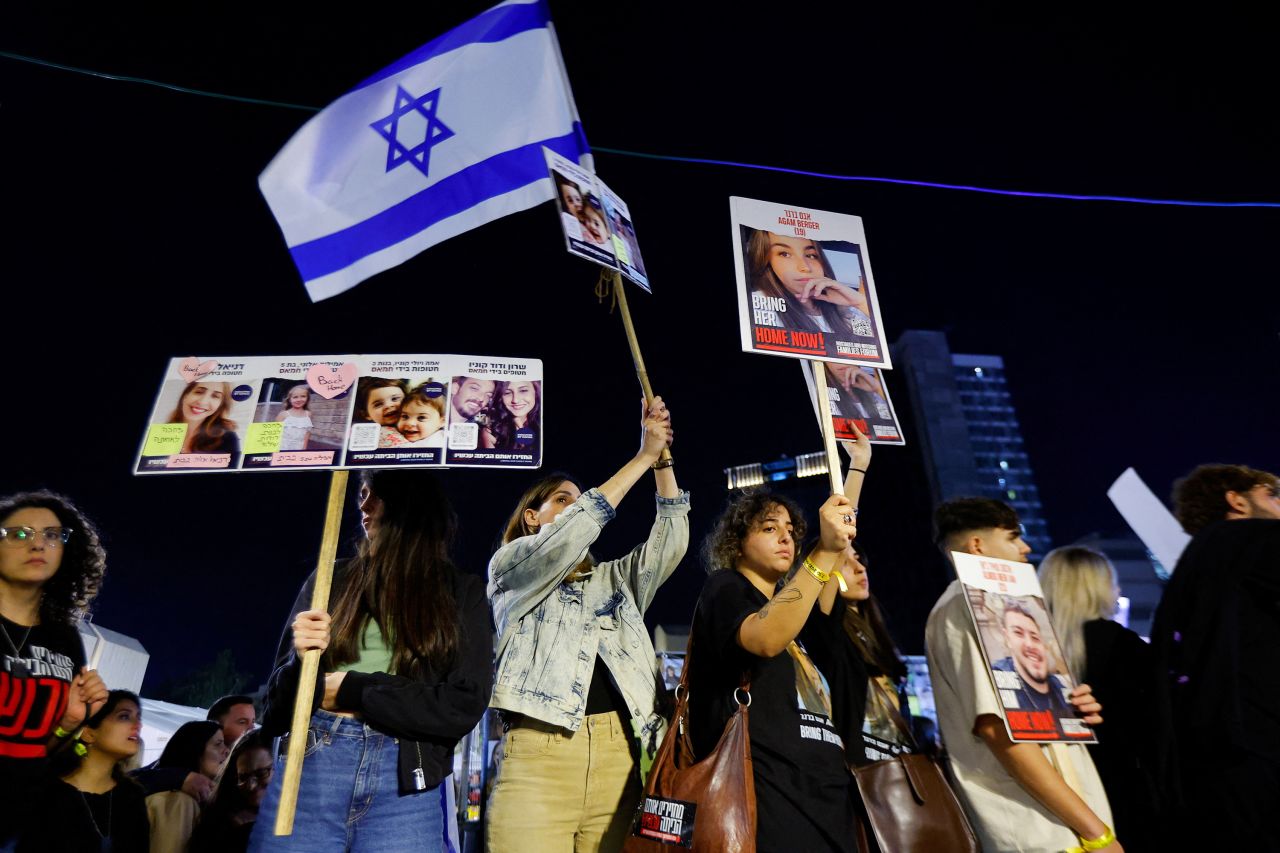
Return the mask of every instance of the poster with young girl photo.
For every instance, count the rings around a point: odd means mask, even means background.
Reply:
[[[594,175],[576,164],[544,147],[543,151],[549,168],[555,192],[555,201],[560,215],[568,252],[617,270],[617,261],[612,248],[606,215]]]
[[[352,402],[351,388],[333,394],[323,383],[318,389],[311,386],[309,377],[315,364],[334,372],[353,362],[354,356],[312,356],[281,359],[273,366],[267,364],[252,422],[249,426],[242,465],[245,470],[278,467],[331,468],[340,467]]]
[[[977,634],[981,651],[1002,708],[1010,738],[1014,741],[1096,743],[1096,737],[1068,699],[1076,683],[1068,671],[1034,568],[1029,564],[952,551],[952,557]]]
[[[253,359],[227,357],[210,359],[172,359],[168,365],[149,419],[135,468],[137,474],[175,473],[216,470],[237,470],[240,466],[247,429],[253,415],[252,406],[260,385],[260,373]]]
[[[858,430],[873,444],[906,445],[885,381],[886,373],[878,369],[837,363],[825,363],[826,382],[831,414],[833,432],[837,441],[856,441]],[[819,411],[812,363],[808,360],[803,360],[800,364],[816,417]]]
[[[731,196],[731,218],[742,347],[743,351],[885,368],[892,366],[883,328],[861,217]]]
[[[366,364],[356,384],[347,449],[346,463],[348,467],[388,467],[402,465],[443,465],[448,405],[448,387],[444,356],[434,355],[374,357]]]

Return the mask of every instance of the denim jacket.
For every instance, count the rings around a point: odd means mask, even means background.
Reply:
[[[598,654],[607,667],[632,716],[637,732],[643,738],[657,731],[661,719],[655,712],[656,656],[642,616],[660,586],[674,571],[688,547],[690,494],[683,492],[676,498],[657,497],[657,517],[647,540],[621,559],[597,563],[588,577],[571,582],[561,582],[581,560],[615,511],[598,489],[591,489],[535,535],[524,536],[501,547],[490,561],[487,589],[499,638],[497,674],[490,706],[532,717],[576,732],[583,720],[586,698]]]

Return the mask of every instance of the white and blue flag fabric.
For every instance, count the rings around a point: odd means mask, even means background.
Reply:
[[[450,237],[554,198],[542,147],[590,168],[592,164],[545,0],[509,0],[460,25],[359,84],[313,118],[296,133],[260,175],[258,184],[280,227],[313,302],[336,295]]]

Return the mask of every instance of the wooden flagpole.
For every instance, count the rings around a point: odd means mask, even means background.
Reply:
[[[829,397],[827,388],[826,371],[824,362],[810,359],[817,397],[819,415],[828,467],[831,489],[834,494],[844,494],[843,478],[841,476],[839,454],[833,428]]]
[[[615,271],[612,274],[614,293],[619,306],[624,328],[631,351],[636,372],[647,404],[652,402],[654,395],[645,365],[629,310],[624,283],[619,272]],[[666,460],[672,457],[669,449],[663,448],[659,460]]]
[[[315,684],[319,671],[321,650],[313,649],[303,653],[293,713],[280,801],[273,833],[278,836],[291,835],[295,816],[302,767],[313,703]],[[310,609],[327,611],[349,471],[337,470],[332,472],[320,552],[315,575],[315,583]]]

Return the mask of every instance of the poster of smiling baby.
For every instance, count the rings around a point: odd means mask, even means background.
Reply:
[[[738,197],[731,197],[731,218],[742,347],[745,351],[882,368],[891,368],[861,217]]]
[[[173,358],[161,384],[134,471],[141,474],[239,470],[283,470],[413,466],[538,467],[541,457],[542,364],[539,360],[447,354]]]

